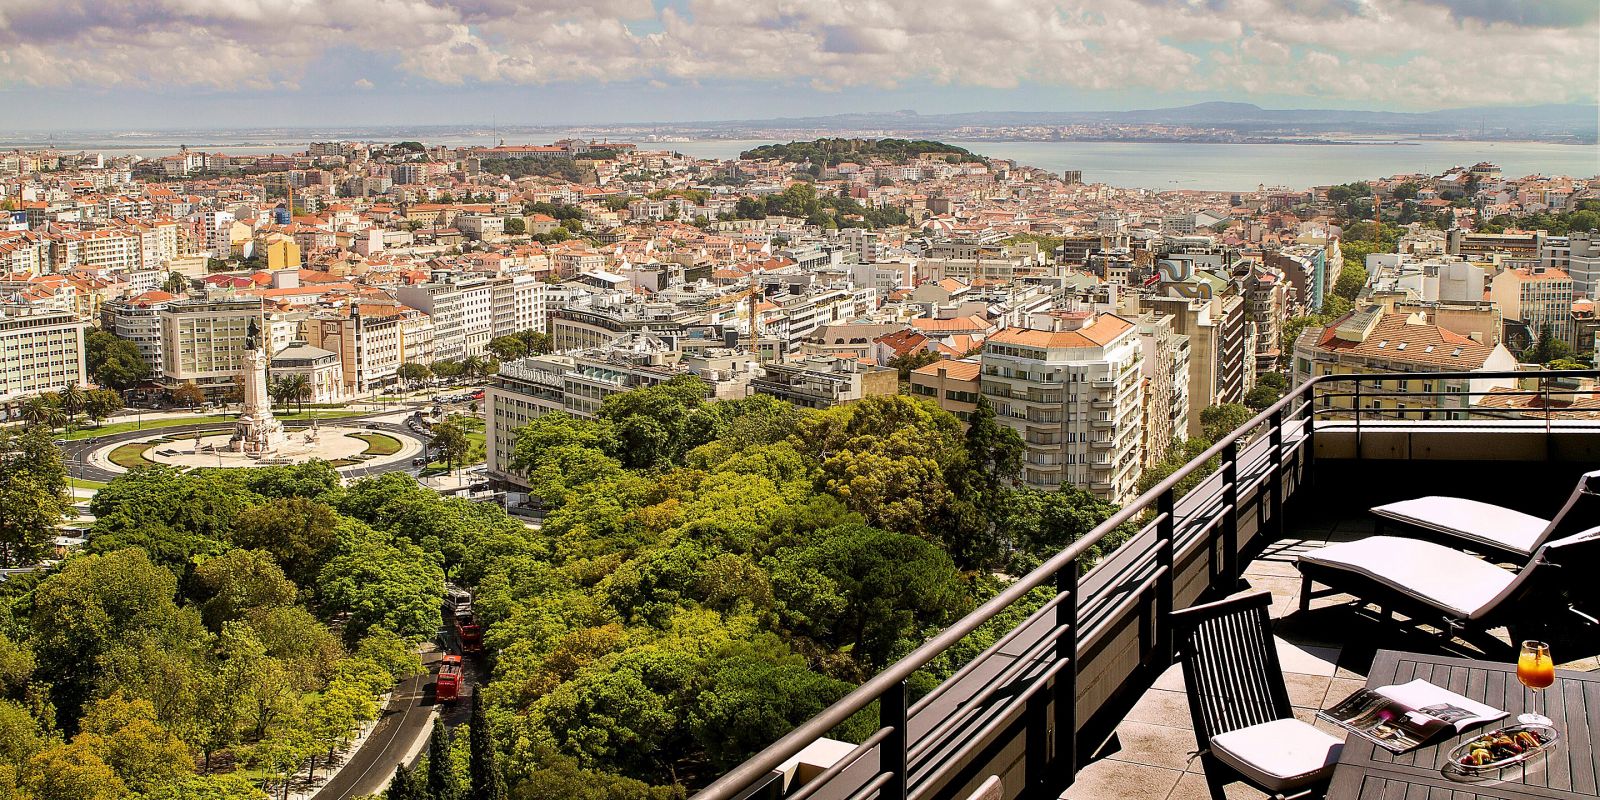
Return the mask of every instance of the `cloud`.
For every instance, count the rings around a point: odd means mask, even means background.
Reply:
[[[626,82],[687,86],[712,81],[739,81],[783,87],[1047,87],[1201,93],[1231,91],[1429,107],[1466,103],[1594,101],[1600,4],[1593,0],[1020,0],[654,0],[342,0],[232,0],[220,3],[203,0],[0,0],[0,86],[260,90],[302,83],[319,59],[362,65],[346,79],[359,91],[384,83],[545,85]],[[393,70],[395,81],[373,73],[374,68]]]

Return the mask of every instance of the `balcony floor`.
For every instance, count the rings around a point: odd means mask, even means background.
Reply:
[[[1296,554],[1334,542],[1354,539],[1373,534],[1373,520],[1365,515],[1331,520],[1326,518],[1299,527],[1252,562],[1244,572],[1249,591],[1270,590],[1274,597],[1272,613],[1286,685],[1296,716],[1337,735],[1338,728],[1314,719],[1315,711],[1337,702],[1362,685],[1377,649],[1393,649],[1509,661],[1515,658],[1503,629],[1494,632],[1506,649],[1488,653],[1458,639],[1444,644],[1436,636],[1377,621],[1375,614],[1359,614],[1348,594],[1313,599],[1310,612],[1298,613],[1300,577],[1295,567]],[[1210,800],[1200,760],[1191,756],[1196,747],[1180,666],[1169,668],[1129,711],[1110,740],[1078,774],[1074,785],[1061,795],[1062,800],[1104,800],[1111,797],[1133,800]],[[1584,671],[1600,670],[1600,659],[1592,651],[1559,666]],[[1261,798],[1269,796],[1237,781],[1227,787],[1228,798]]]

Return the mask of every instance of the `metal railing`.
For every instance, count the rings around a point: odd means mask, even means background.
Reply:
[[[1539,390],[1519,392],[1543,398],[1535,416],[1551,431],[1551,397],[1580,391],[1551,386],[1550,381],[1600,378],[1600,370],[1534,373],[1398,373],[1318,376],[1299,386],[1031,572],[694,796],[698,800],[778,797],[779,767],[858,713],[878,703],[879,728],[784,800],[805,800],[814,796],[921,800],[962,788],[975,760],[993,760],[996,740],[1009,728],[1032,726],[1023,753],[1027,789],[1058,790],[1071,782],[1083,754],[1085,720],[1117,707],[1134,689],[1140,694],[1173,659],[1169,616],[1178,602],[1237,587],[1241,576],[1240,551],[1282,535],[1284,507],[1290,493],[1312,480],[1317,428],[1355,426],[1358,444],[1364,408],[1318,408],[1322,399],[1390,396],[1360,387],[1388,380],[1539,379]],[[943,654],[1043,586],[1054,593],[1050,599],[926,695],[911,702],[909,681]],[[1138,532],[1118,550],[1083,571],[1100,546],[1132,523]],[[1215,459],[1216,470],[1180,499],[1178,488]],[[1097,668],[1093,697],[1080,698],[1080,679],[1089,666]],[[1121,647],[1123,663],[1101,670],[1096,657]],[[937,720],[909,735],[916,714],[924,711]],[[1350,391],[1331,391],[1330,382],[1355,386]],[[1427,393],[1470,398],[1472,393]],[[957,686],[972,693],[953,698]],[[1392,392],[1412,399],[1425,394]]]

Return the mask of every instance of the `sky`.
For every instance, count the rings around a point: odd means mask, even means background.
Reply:
[[[0,0],[0,130],[145,129],[382,125],[581,124],[745,119],[907,109],[921,112],[1107,110],[1161,107],[1213,100],[1254,102],[1265,107],[1427,110],[1468,106],[1595,102],[1600,86],[1600,3],[1595,0],[371,0]]]

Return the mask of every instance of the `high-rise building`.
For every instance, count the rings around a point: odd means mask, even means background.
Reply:
[[[16,417],[23,400],[42,393],[58,391],[71,385],[85,385],[88,381],[84,350],[84,330],[87,325],[74,314],[52,309],[35,309],[24,306],[0,306],[0,418],[11,419]]]
[[[1600,235],[1587,232],[1575,232],[1565,237],[1550,237],[1543,241],[1540,252],[1540,265],[1548,269],[1565,270],[1571,278],[1575,294],[1593,298],[1600,289]]]
[[[1573,315],[1574,281],[1564,270],[1539,266],[1518,268],[1508,268],[1495,275],[1491,283],[1490,299],[1499,306],[1506,320],[1517,320],[1526,325],[1531,336],[1536,340],[1547,331],[1557,340],[1575,346],[1576,328]]]
[[[1143,461],[1140,432],[1143,410],[1143,350],[1135,323],[1118,315],[1073,311],[1034,316],[1028,328],[1006,328],[987,339],[980,359],[982,375],[981,390],[993,406],[1000,421],[1018,432],[1026,447],[1022,479],[1028,485],[1049,490],[1066,484],[1082,487],[1103,499],[1119,502],[1135,495]]]
[[[221,390],[232,385],[241,368],[247,333],[253,319],[259,326],[264,318],[260,299],[197,299],[170,302],[159,313],[162,339],[160,372],[169,384],[194,383],[206,389]]]

